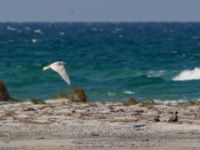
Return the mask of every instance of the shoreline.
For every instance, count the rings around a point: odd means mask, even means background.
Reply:
[[[0,149],[14,150],[19,149],[48,150],[46,149],[74,150],[79,149],[84,150],[88,149],[95,150],[103,149],[101,150],[119,150],[123,149],[127,150],[131,149],[142,150],[153,150],[162,149],[166,150],[175,149],[181,149],[185,150],[194,149],[199,149],[200,147],[199,141],[200,137],[200,105],[198,104],[187,105],[163,104],[159,104],[143,105],[140,103],[133,105],[125,105],[120,102],[104,102],[73,103],[66,99],[59,99],[55,100],[47,100],[45,104],[34,104],[30,102],[9,103],[0,105]],[[167,122],[172,113],[176,111],[179,111],[179,121],[176,123],[171,123]],[[155,122],[153,118],[157,115],[160,115],[160,122]]]

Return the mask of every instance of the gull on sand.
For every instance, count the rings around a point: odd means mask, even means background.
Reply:
[[[178,122],[178,111],[175,111],[177,112],[173,113],[171,117],[169,118],[168,122]]]

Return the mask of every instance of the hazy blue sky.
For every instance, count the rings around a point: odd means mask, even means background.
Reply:
[[[57,21],[200,21],[200,0],[0,0],[0,22],[11,21],[17,21],[21,22],[28,21],[43,21],[41,22],[50,21],[52,22]]]

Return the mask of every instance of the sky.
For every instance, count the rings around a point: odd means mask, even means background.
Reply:
[[[0,22],[8,22],[6,21],[15,22],[72,22],[76,21],[91,22],[127,22],[125,21],[134,22],[143,21],[147,22],[150,21],[180,21],[185,22],[189,21],[200,22],[200,0],[0,0]]]

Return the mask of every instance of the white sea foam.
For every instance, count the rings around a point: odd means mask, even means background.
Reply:
[[[105,30],[100,28],[99,31],[101,32],[105,32],[103,31]]]
[[[194,98],[196,99],[176,99],[178,100],[172,99],[165,100],[155,99],[153,100],[154,102],[160,104],[164,104],[169,105],[167,104],[174,105],[175,105],[179,103],[192,102],[200,102],[200,99],[198,98]]]
[[[123,30],[120,28],[116,28],[111,32],[115,34],[121,32]]]
[[[124,29],[120,28],[115,28],[115,31],[122,31]]]
[[[172,79],[174,81],[179,81],[194,80],[200,80],[200,68],[197,67],[192,70],[184,70],[179,74]]]
[[[90,28],[94,31],[97,31],[98,29],[94,27]]]
[[[193,39],[199,39],[200,37],[198,36],[192,36]]]
[[[16,31],[16,28],[9,26],[7,26],[6,29],[10,31]]]
[[[131,95],[135,94],[135,92],[128,90],[126,90],[122,93],[126,94]]]
[[[183,99],[173,100],[163,100],[155,99],[153,100],[155,103],[162,104],[167,104],[165,105],[169,104],[173,105],[174,103],[174,105],[178,103],[186,102],[188,101]]]
[[[147,77],[150,78],[159,77],[163,75],[165,75],[163,74],[167,71],[163,70],[160,70],[156,71],[152,70],[147,72]]]
[[[51,28],[52,26],[52,24],[48,24],[48,27]]]
[[[27,26],[24,28],[24,29],[28,31],[32,29],[31,28]]]
[[[117,94],[114,92],[110,92],[110,90],[107,94],[109,95],[107,96],[115,96]]]
[[[34,33],[42,34],[43,33],[40,29],[36,29],[35,28]]]
[[[63,32],[59,32],[59,35],[64,36],[66,34]]]
[[[125,36],[122,34],[120,34],[119,37],[122,38]]]
[[[32,39],[31,42],[33,43],[37,43],[37,39]]]

